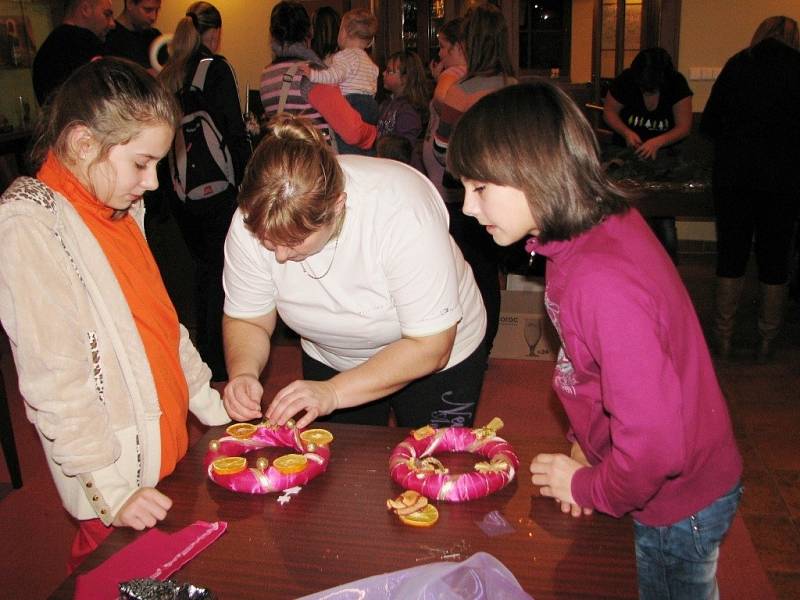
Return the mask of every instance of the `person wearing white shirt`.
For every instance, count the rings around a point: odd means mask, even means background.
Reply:
[[[348,155],[335,157],[314,128],[303,117],[280,116],[251,159],[239,197],[240,207],[235,215],[226,242],[224,340],[230,381],[224,393],[240,420],[260,418],[262,390],[258,377],[269,359],[270,341],[278,316],[302,338],[304,380],[294,382],[276,393],[264,415],[278,425],[297,415],[300,428],[325,415],[332,421],[386,425],[392,410],[399,426],[472,426],[487,360],[483,340],[486,324],[485,310],[471,271],[448,232],[447,210],[433,185],[414,169],[394,161]]]

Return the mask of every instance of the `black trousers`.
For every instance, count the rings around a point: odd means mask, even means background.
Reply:
[[[448,369],[434,373],[415,381],[398,391],[388,396],[357,407],[339,410],[318,420],[324,421],[370,425],[388,425],[390,408],[394,413],[397,426],[415,428],[430,424],[436,427],[463,426],[472,427],[481,392],[486,366],[486,352],[481,344],[468,358]],[[303,353],[302,358],[303,377],[308,380],[319,381],[328,380],[339,372]]]
[[[484,342],[488,356],[498,329],[501,298],[499,280],[499,261],[497,247],[492,238],[475,218],[464,215],[462,211],[463,203],[446,203],[450,218],[450,233],[472,270],[486,310],[487,318],[486,332]]]
[[[713,189],[716,219],[717,247],[717,276],[735,278],[744,276],[749,256],[754,244],[759,281],[771,285],[786,284],[789,276],[792,241],[797,217],[800,210],[800,198],[793,194],[738,187],[725,187],[715,184]]]
[[[194,264],[195,276],[194,303],[197,347],[201,356],[211,369],[213,381],[224,381],[228,379],[225,363],[222,336],[222,320],[224,300],[224,291],[222,285],[222,276],[224,264],[224,243],[236,205],[235,193],[231,192],[203,200],[181,202],[176,198],[172,199],[173,213],[187,245]]]

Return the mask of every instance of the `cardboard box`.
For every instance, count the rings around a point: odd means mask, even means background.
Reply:
[[[544,278],[511,273],[506,276],[506,284],[505,289],[511,291],[544,292],[545,286]]]
[[[544,291],[534,291],[502,290],[501,295],[501,310],[498,330],[490,356],[494,358],[506,358],[530,360],[555,360],[560,346],[558,336],[544,308]]]

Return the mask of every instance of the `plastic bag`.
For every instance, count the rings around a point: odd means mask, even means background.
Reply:
[[[463,600],[534,600],[521,587],[512,573],[498,560],[488,553],[478,552],[462,562],[437,562],[370,577],[306,596],[299,600]]]

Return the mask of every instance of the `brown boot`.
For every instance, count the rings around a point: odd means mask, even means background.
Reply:
[[[777,336],[782,322],[784,307],[786,300],[787,284],[775,285],[761,284],[760,286],[760,303],[758,321],[758,328],[761,339],[757,351],[756,358],[758,362],[763,363],[767,362],[771,356],[773,351],[772,342]]]
[[[717,277],[715,301],[714,333],[716,354],[723,359],[729,358],[731,353],[731,342],[733,333],[735,317],[744,286],[744,277],[735,278]]]

